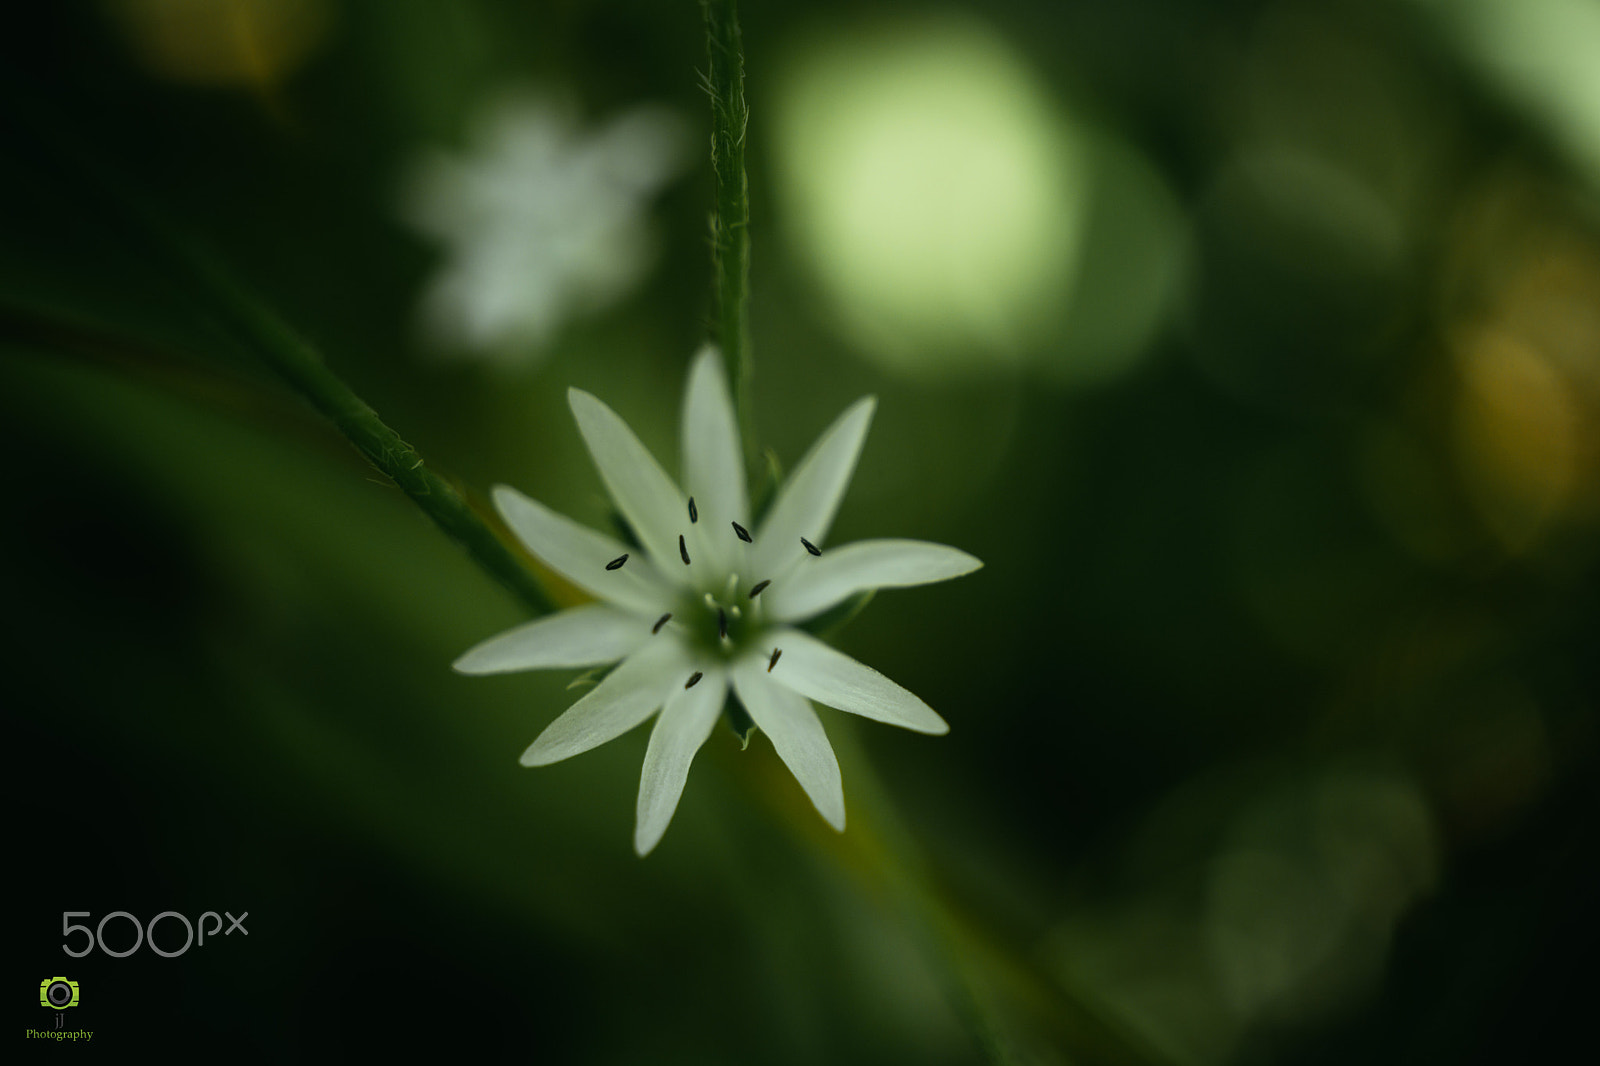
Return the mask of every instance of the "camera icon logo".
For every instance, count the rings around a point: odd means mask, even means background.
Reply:
[[[59,1010],[79,1005],[79,983],[63,977],[54,977],[41,982],[40,989],[40,1005]]]

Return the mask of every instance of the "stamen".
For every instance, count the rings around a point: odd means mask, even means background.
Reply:
[[[781,648],[775,648],[770,658],[767,672],[771,672],[781,656],[782,652]]]
[[[726,640],[728,635],[727,620],[726,612],[720,608],[718,610],[718,620],[719,638]]]
[[[742,614],[741,609],[736,605],[728,607],[728,611],[731,617],[736,620],[741,618]]]
[[[805,549],[813,556],[819,556],[822,554],[820,549],[818,548],[805,538],[801,536],[800,540]]]
[[[657,621],[652,628],[652,635],[659,633],[661,629],[672,617],[672,613],[669,612],[662,615]]]
[[[629,557],[626,553],[607,563],[604,568],[608,571],[614,571],[620,569],[626,562]]]
[[[708,609],[715,609],[717,606],[717,602],[714,596],[711,593],[707,592],[703,594],[703,601]]]
[[[701,680],[703,676],[702,672],[697,671],[692,674],[684,686],[686,690],[691,688]]]
[[[680,533],[679,540],[680,555],[685,565],[690,565],[690,558],[686,546],[684,536]]]
[[[752,537],[746,528],[735,521],[731,523],[734,530],[739,539],[747,543],[753,543]]]
[[[691,495],[688,500],[688,511],[691,523],[697,523],[698,519],[698,514],[694,498]]]
[[[753,586],[749,594],[749,599],[754,599],[772,583],[769,579],[760,582]]]

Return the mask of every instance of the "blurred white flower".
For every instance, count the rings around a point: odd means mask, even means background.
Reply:
[[[940,735],[949,729],[941,716],[904,688],[795,626],[864,591],[945,581],[978,569],[980,561],[952,547],[908,540],[868,540],[825,553],[821,549],[860,452],[876,403],[870,396],[857,402],[826,430],[781,488],[765,518],[753,534],[735,415],[717,351],[707,346],[693,364],[683,407],[683,489],[672,481],[618,415],[588,392],[569,390],[569,401],[585,443],[618,509],[644,546],[638,554],[616,540],[578,525],[508,487],[496,486],[493,499],[508,525],[541,561],[600,600],[516,627],[470,650],[453,665],[467,675],[621,663],[542,732],[520,759],[528,767],[553,763],[596,747],[661,712],[648,743],[638,800],[635,846],[641,856],[655,847],[674,813],[694,755],[709,735],[731,689],[830,826],[843,831],[845,814],[838,763],[810,701],[921,732]]]
[[[404,196],[403,213],[412,226],[443,246],[445,262],[424,296],[422,312],[431,341],[445,351],[513,362],[533,358],[567,318],[607,306],[629,292],[650,265],[654,251],[645,213],[649,199],[687,163],[687,129],[674,113],[654,105],[636,108],[594,129],[581,129],[570,110],[547,98],[519,94],[505,99],[487,111],[464,154],[434,151],[414,165]]]

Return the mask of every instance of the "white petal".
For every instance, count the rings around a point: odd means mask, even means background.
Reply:
[[[768,642],[783,652],[770,675],[771,679],[801,695],[833,708],[923,733],[942,734],[948,732],[948,724],[922,700],[880,673],[801,631],[793,629],[777,629],[769,632]]]
[[[603,402],[582,390],[568,389],[569,404],[593,460],[614,501],[643,544],[671,580],[686,584],[687,576],[679,555],[678,539],[689,527],[686,498],[624,421]]]
[[[920,541],[887,539],[857,542],[829,551],[819,558],[804,558],[765,594],[765,605],[777,621],[788,621],[810,617],[861,591],[879,588],[912,586],[947,580],[967,574],[983,566],[977,558],[952,547]]]
[[[616,661],[627,656],[650,638],[651,620],[601,604],[587,604],[518,626],[475,646],[456,660],[452,668],[463,674],[490,674],[526,670],[592,666]]]
[[[806,550],[801,545],[802,536],[819,548],[824,542],[844,492],[852,476],[875,406],[875,398],[868,396],[856,402],[826,430],[786,480],[762,526],[756,542],[757,552],[753,574],[758,580],[778,574]]]
[[[705,672],[702,680],[690,689],[677,688],[668,699],[653,729],[644,761],[638,798],[635,843],[636,852],[643,857],[656,846],[675,812],[694,756],[707,738],[721,713],[726,696],[727,684],[725,672],[718,666],[707,663],[696,666]]]
[[[696,499],[702,530],[702,546],[717,570],[727,572],[744,546],[734,537],[731,522],[749,526],[746,480],[738,426],[718,348],[706,344],[694,360],[683,404],[682,429],[684,491]]]
[[[638,725],[658,709],[671,694],[673,685],[681,686],[689,675],[689,657],[681,645],[665,632],[610,672],[597,686],[552,722],[523,754],[520,761],[525,766],[547,765],[593,749]]]
[[[493,489],[493,499],[504,520],[529,551],[569,581],[603,600],[643,613],[665,610],[675,596],[648,559],[635,557],[617,570],[606,570],[606,564],[631,551],[623,544],[554,512],[509,487],[501,485]]]
[[[742,658],[732,668],[734,688],[751,718],[770,739],[779,755],[825,820],[838,831],[844,831],[845,814],[840,773],[836,758],[814,710],[807,701],[788,689],[770,680],[766,673],[767,656],[763,654]]]

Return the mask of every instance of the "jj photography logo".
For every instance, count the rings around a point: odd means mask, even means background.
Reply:
[[[237,934],[242,938],[250,936],[245,924],[250,912],[206,911],[193,920],[179,911],[165,910],[145,920],[128,911],[116,910],[98,916],[89,911],[61,911],[61,951],[72,959],[82,959],[96,953],[115,959],[127,958],[144,949],[166,959],[174,959]],[[87,1028],[69,1027],[68,1018],[76,1022],[87,1020],[78,1015],[84,993],[80,981],[68,976],[51,976],[39,981],[39,1006],[53,1013],[43,1028],[26,1028],[27,1040],[86,1042],[94,1040],[95,1032]]]
[[[166,958],[175,958],[183,955],[193,946],[205,947],[208,934],[215,941],[219,932],[226,938],[236,932],[249,936],[243,923],[250,913],[246,911],[235,917],[229,912],[205,911],[194,924],[182,913],[170,910],[161,912],[142,924],[136,916],[126,911],[114,911],[103,915],[95,926],[73,923],[74,918],[92,918],[92,912],[63,912],[62,920],[64,941],[61,949],[72,958],[83,958],[98,949],[102,954],[115,958],[129,957],[145,945],[156,954]],[[164,920],[168,924],[162,928],[167,947],[157,944],[156,932]],[[184,939],[181,946],[171,947],[176,939],[175,927],[181,924]],[[116,947],[108,945],[106,936],[107,926],[117,920],[112,927]],[[126,936],[121,930],[131,925],[132,944],[124,947]],[[72,941],[75,934],[82,934],[81,947],[75,949]],[[225,931],[222,922],[225,914],[229,923]],[[211,929],[207,930],[207,919],[213,922]]]
[[[53,1025],[43,1030],[31,1028],[26,1029],[26,1039],[41,1039],[57,1041],[89,1041],[93,1039],[94,1031],[77,1028],[68,1029],[65,1022],[65,1011],[80,1005],[80,986],[78,982],[62,975],[45,979],[40,982],[39,1000],[42,1007],[55,1011]]]

